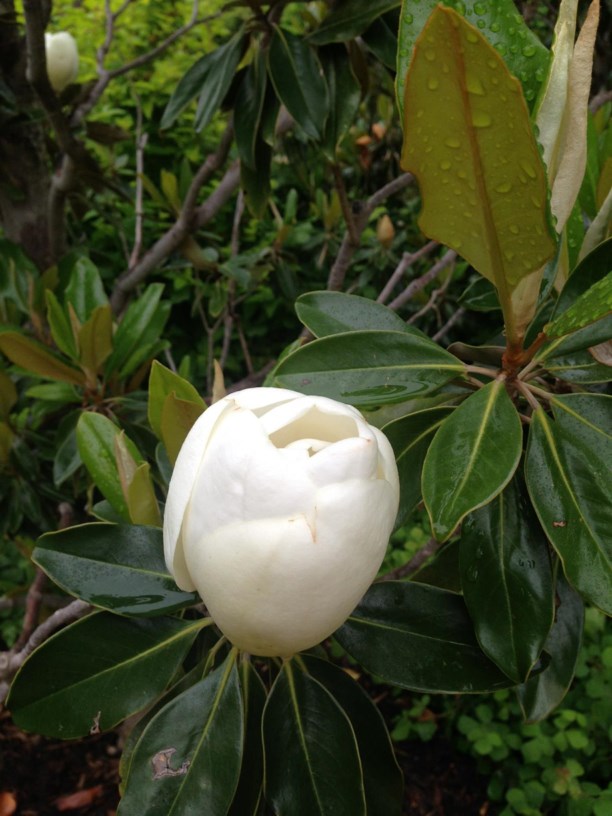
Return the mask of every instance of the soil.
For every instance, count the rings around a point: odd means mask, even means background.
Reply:
[[[118,802],[118,777],[119,751],[116,733],[103,734],[77,741],[64,742],[24,733],[14,726],[7,711],[0,715],[0,816],[55,816],[59,814],[73,814],[77,816],[114,816]],[[440,737],[426,743],[415,741],[401,743],[398,747],[398,759],[403,769],[406,782],[404,816],[494,816],[495,812],[487,800],[485,778],[478,774],[471,759],[455,752],[451,743]]]

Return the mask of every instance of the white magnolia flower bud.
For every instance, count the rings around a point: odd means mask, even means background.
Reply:
[[[76,42],[69,32],[59,32],[54,34],[45,33],[45,42],[47,69],[48,76],[51,84],[57,94],[77,79],[79,64],[78,50]]]
[[[310,396],[279,388],[255,388],[233,393],[211,406],[196,422],[181,448],[169,487],[164,520],[165,560],[179,587],[190,591],[197,589],[217,625],[233,644],[253,654],[284,657],[317,644],[341,626],[372,582],[383,559],[399,504],[399,479],[392,448],[383,433],[369,425],[356,409],[327,398]]]

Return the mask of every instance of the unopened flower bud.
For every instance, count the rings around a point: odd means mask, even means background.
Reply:
[[[79,64],[78,48],[75,40],[69,32],[59,32],[54,34],[45,32],[45,41],[47,72],[51,85],[56,93],[60,93],[69,85],[75,81],[78,74]]]

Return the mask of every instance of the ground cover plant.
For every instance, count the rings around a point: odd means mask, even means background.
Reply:
[[[281,2],[178,7],[169,15],[163,2],[78,6],[0,2],[2,165],[0,273],[0,490],[8,610],[28,585],[22,631],[3,623],[2,692],[15,723],[22,729],[68,740],[108,730],[137,715],[121,757],[121,814],[400,814],[403,785],[387,726],[398,740],[421,727],[432,694],[459,700],[456,738],[465,749],[508,767],[508,787],[493,773],[489,795],[511,813],[605,813],[610,801],[598,769],[602,734],[588,721],[607,712],[564,700],[577,670],[584,683],[604,683],[610,648],[595,622],[612,609],[609,365],[610,361],[612,104],[605,92],[591,94],[601,4],[563,0],[554,19],[536,12],[541,40],[511,2],[293,4]],[[355,675],[413,701],[412,715],[387,724]],[[417,507],[420,517],[417,553],[403,548]],[[579,659],[586,604],[593,643]],[[498,724],[519,711],[528,724],[512,728]],[[492,694],[471,707],[464,694]],[[392,528],[392,547],[375,579]]]

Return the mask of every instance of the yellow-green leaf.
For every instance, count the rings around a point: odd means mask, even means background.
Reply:
[[[167,396],[173,392],[181,399],[192,403],[199,408],[199,414],[205,409],[204,401],[190,382],[163,365],[157,361],[153,361],[149,381],[148,417],[152,429],[158,438],[162,438],[161,424],[162,420],[162,413]]]
[[[548,213],[545,169],[539,154],[519,81],[511,75],[500,55],[479,32],[452,9],[439,5],[433,12],[416,43],[405,86],[403,167],[416,175],[424,204],[418,223],[425,234],[454,248],[497,287],[508,325],[509,295],[522,279],[541,267],[554,253],[555,243]]]
[[[0,350],[16,365],[32,373],[42,377],[57,380],[75,385],[83,385],[85,380],[83,373],[67,365],[50,353],[40,344],[14,331],[0,332]]]
[[[161,517],[150,474],[150,464],[142,463],[135,471],[127,492],[127,501],[130,518],[133,523],[161,527]]]
[[[163,406],[161,420],[161,437],[170,461],[174,464],[180,449],[189,431],[202,412],[202,408],[193,402],[181,399],[173,392],[166,397]]]
[[[0,465],[5,464],[8,460],[12,443],[14,437],[14,433],[6,422],[0,420]]]
[[[181,203],[178,188],[178,181],[176,176],[172,173],[163,169],[161,171],[161,188],[168,202],[177,215],[181,209]]]
[[[95,377],[100,371],[102,365],[110,355],[113,349],[112,338],[112,316],[110,306],[104,305],[95,308],[90,317],[82,326],[79,331],[78,339],[80,351],[80,362],[84,370]]]

